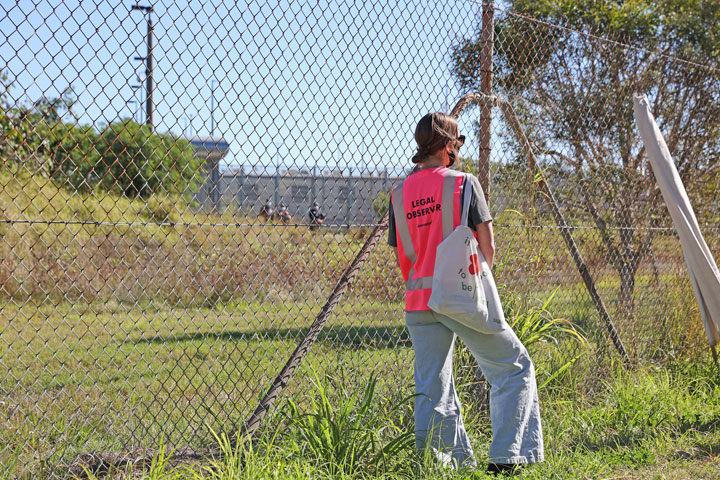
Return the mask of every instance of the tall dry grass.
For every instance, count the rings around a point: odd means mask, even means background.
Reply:
[[[304,226],[262,225],[259,220],[229,210],[218,214],[200,212],[182,198],[157,195],[146,201],[108,194],[67,192],[46,179],[18,172],[2,171],[0,175],[0,217],[7,222],[0,224],[0,295],[19,301],[37,300],[97,302],[112,299],[134,303],[158,301],[172,305],[199,307],[236,298],[263,300],[265,295],[276,295],[280,300],[292,301],[325,296],[338,280],[364,240],[367,231],[322,230],[314,233]],[[393,268],[383,256],[373,255],[360,286],[366,296],[385,299],[394,298],[401,287]]]

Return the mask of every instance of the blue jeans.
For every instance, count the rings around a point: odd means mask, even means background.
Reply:
[[[415,351],[415,428],[416,444],[419,449],[430,448],[442,464],[472,467],[477,464],[463,423],[460,403],[455,389],[452,365],[455,336],[459,336],[471,351],[490,386],[490,409],[493,437],[489,450],[489,461],[493,463],[531,463],[544,461],[543,440],[534,367],[527,351],[511,329],[495,334],[485,334],[477,332],[443,315],[430,311],[406,312],[406,321]]]

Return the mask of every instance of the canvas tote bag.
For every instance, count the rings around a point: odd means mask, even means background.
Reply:
[[[500,332],[508,328],[492,273],[483,255],[479,250],[477,241],[471,229],[467,226],[468,222],[469,207],[472,191],[470,183],[466,175],[463,188],[463,206],[460,224],[438,245],[432,281],[432,293],[427,306],[437,313],[445,315],[478,332],[489,334]],[[443,211],[443,215],[447,214],[452,215],[452,208]]]

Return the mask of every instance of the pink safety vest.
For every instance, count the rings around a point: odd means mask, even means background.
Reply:
[[[432,279],[436,258],[436,248],[460,223],[460,211],[459,204],[465,174],[443,167],[425,169],[411,175],[400,185],[394,188],[391,198],[396,227],[399,263],[406,286],[406,311],[424,311],[429,310],[427,303],[432,292]]]

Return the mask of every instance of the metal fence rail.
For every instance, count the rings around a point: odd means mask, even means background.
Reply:
[[[451,109],[462,95],[487,89],[482,80],[482,4],[470,1],[395,6],[384,2],[216,2],[206,5],[160,1],[147,5],[39,1],[0,5],[0,217],[0,477],[41,472],[61,478],[71,464],[90,452],[133,452],[168,444],[197,450],[211,443],[211,432],[246,420],[386,210],[389,189],[409,172],[415,123],[425,112]],[[458,120],[467,138],[461,167],[486,178],[498,249],[495,271],[509,320],[563,318],[580,336],[556,336],[531,348],[546,398],[562,389],[559,367],[589,392],[620,358],[567,246],[570,234],[633,365],[705,355],[704,334],[681,252],[633,125],[631,102],[635,90],[648,92],[712,251],[720,251],[717,220],[720,190],[717,170],[720,75],[701,55],[679,59],[673,47],[595,31],[574,17],[513,10],[494,10],[493,93],[515,111],[538,169],[532,170],[524,145],[497,105],[488,110],[493,122],[483,123],[481,107],[468,108]],[[412,351],[402,312],[403,285],[385,241],[373,249],[285,392],[300,401],[314,394],[308,380],[332,372],[338,381],[361,386],[372,372],[393,380],[381,388],[395,393],[412,386]],[[489,171],[482,172],[480,132],[483,124],[491,128]],[[315,200],[326,215],[325,225],[313,225],[307,213]],[[559,225],[547,192],[551,191],[568,228]],[[278,215],[282,202],[290,216]]]

